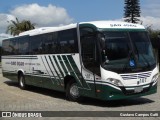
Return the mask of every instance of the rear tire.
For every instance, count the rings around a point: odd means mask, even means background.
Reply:
[[[19,77],[19,87],[24,90],[26,87],[25,82],[25,78],[23,74],[20,74]]]
[[[66,88],[66,96],[67,100],[72,101],[79,101],[80,99],[79,89],[77,83],[74,81],[72,80],[68,82]]]

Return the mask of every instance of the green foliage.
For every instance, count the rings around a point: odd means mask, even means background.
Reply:
[[[125,11],[124,16],[126,22],[136,23],[141,22],[139,21],[141,20],[136,17],[140,17],[140,1],[138,0],[125,0],[125,2],[124,13]]]
[[[18,35],[22,32],[30,30],[35,29],[35,24],[33,24],[28,20],[24,20],[20,22],[17,17],[16,20],[17,21],[11,20],[10,22],[12,23],[7,27],[7,31],[5,32],[9,33],[10,31],[10,34],[14,36],[17,35]]]
[[[150,38],[153,39],[158,39],[158,35],[160,35],[160,30],[153,30],[151,26],[149,26],[146,28],[149,33]]]
[[[160,47],[160,30],[154,30],[153,31],[152,26],[149,26],[146,28],[149,34],[149,36],[151,40],[152,44],[155,49],[159,49]]]

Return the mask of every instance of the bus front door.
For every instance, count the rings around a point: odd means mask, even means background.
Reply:
[[[97,87],[98,87],[96,83],[96,81],[98,81],[100,77],[99,78],[100,74],[100,67],[99,60],[98,51],[96,43],[96,36],[93,34],[88,34],[90,35],[85,35],[81,37],[81,48],[82,64],[82,73],[83,77],[87,83],[89,87],[89,89],[91,89],[89,93],[88,91],[89,96],[96,96]]]

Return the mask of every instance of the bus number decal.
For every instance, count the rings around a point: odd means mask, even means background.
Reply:
[[[90,74],[85,74],[85,78],[88,79],[90,79]]]
[[[137,84],[146,83],[147,81],[147,79],[145,78],[141,78],[141,80],[140,78],[138,82],[137,80]]]

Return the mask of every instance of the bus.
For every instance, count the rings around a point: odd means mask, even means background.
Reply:
[[[76,101],[83,97],[88,97],[103,100],[116,100],[132,98],[153,94],[157,92],[158,70],[154,54],[152,50],[152,46],[149,37],[145,28],[141,25],[130,23],[115,21],[93,21],[91,22],[82,22],[74,24],[66,25],[65,26],[40,28],[24,32],[17,36],[3,40],[2,47],[3,51],[2,62],[2,70],[3,76],[11,80],[18,82],[21,89],[25,89],[27,85],[30,85],[65,92],[67,100]]]

